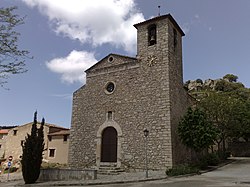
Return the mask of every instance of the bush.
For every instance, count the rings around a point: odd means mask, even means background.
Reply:
[[[17,171],[19,169],[15,167],[10,167],[10,169],[8,168],[7,167],[4,171],[4,173],[8,173],[8,172],[12,173]]]
[[[189,174],[195,173],[197,174],[199,173],[199,169],[196,167],[188,165],[177,165],[179,166],[174,166],[173,168],[166,170],[166,175],[171,176],[175,176]]]
[[[210,153],[208,154],[202,158],[199,164],[200,169],[205,169],[209,166],[217,166],[220,162],[220,161],[219,157],[217,153]]]
[[[226,160],[229,156],[230,158],[231,152],[227,151],[225,152],[221,152],[217,154],[219,154],[219,158],[222,160]]]

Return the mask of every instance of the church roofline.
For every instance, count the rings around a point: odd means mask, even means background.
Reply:
[[[110,54],[100,60],[95,64],[86,70],[85,69],[85,73],[86,73],[92,69],[98,64],[106,58],[108,58],[110,56],[116,56],[124,58],[128,58],[132,60],[137,60],[137,58],[135,57],[131,57],[124,55],[117,54],[111,53]]]
[[[173,17],[172,18],[171,14],[165,14],[167,15],[158,16],[151,19],[147,20],[146,21],[135,24],[134,25],[135,28],[138,29],[138,26],[150,23],[151,22],[153,22],[168,18],[179,31],[183,37],[184,35],[185,37],[185,34],[181,28],[177,23]]]

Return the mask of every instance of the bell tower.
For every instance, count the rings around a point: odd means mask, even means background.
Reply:
[[[180,150],[184,150],[176,133],[178,124],[181,117],[186,112],[186,107],[190,104],[188,99],[189,99],[183,87],[183,77],[182,54],[182,38],[185,34],[170,14],[166,15],[158,16],[140,23],[134,25],[137,30],[137,57],[140,63],[141,71],[141,75],[144,81],[148,86],[145,92],[149,102],[154,100],[154,102],[161,101],[158,107],[163,109],[161,115],[166,116],[161,123],[164,124],[163,126],[170,130],[165,131],[165,136],[171,137],[171,139],[166,146],[165,152],[171,155],[171,160],[167,165],[174,165],[180,163],[185,156]]]
[[[156,17],[134,25],[137,30],[137,58],[143,63],[142,66],[146,65],[151,67],[152,66],[161,67],[165,66],[169,72],[170,79],[175,79],[178,83],[178,85],[182,87],[183,83],[182,62],[182,38],[185,34],[184,33],[171,15],[167,13],[167,15],[158,16]]]

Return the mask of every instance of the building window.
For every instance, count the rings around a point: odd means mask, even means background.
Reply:
[[[108,59],[108,62],[112,62],[114,59],[113,55],[112,57],[111,55]]]
[[[156,30],[156,26],[154,23],[152,26],[151,24],[148,28],[148,45],[150,46],[156,44],[157,39]]]
[[[111,93],[112,92],[114,91],[114,83],[110,82],[107,86],[107,91]]]
[[[111,82],[108,82],[105,87],[105,93],[108,94],[112,94],[114,92],[115,88],[115,83]]]
[[[63,141],[66,142],[67,142],[68,136],[69,135],[63,135]]]
[[[49,149],[49,157],[55,157],[55,149]]]
[[[48,140],[51,141],[52,141],[52,136],[48,136]]]
[[[174,51],[176,49],[177,43],[177,33],[176,29],[173,29],[174,39],[173,44],[174,42]]]
[[[16,136],[17,134],[17,130],[13,130],[13,135]]]
[[[2,146],[0,143],[0,150]]]
[[[112,120],[112,111],[108,111],[108,115],[107,116],[108,120]]]

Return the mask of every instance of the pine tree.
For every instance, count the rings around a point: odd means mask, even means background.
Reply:
[[[35,112],[34,115],[34,119],[31,130],[31,134],[27,134],[27,136],[23,145],[22,146],[23,150],[22,161],[21,159],[22,167],[23,178],[26,184],[30,184],[35,183],[38,178],[40,173],[40,169],[42,161],[42,155],[44,148],[44,135],[43,130],[45,122],[44,117],[41,124],[41,125],[39,129],[37,127],[37,112]]]

